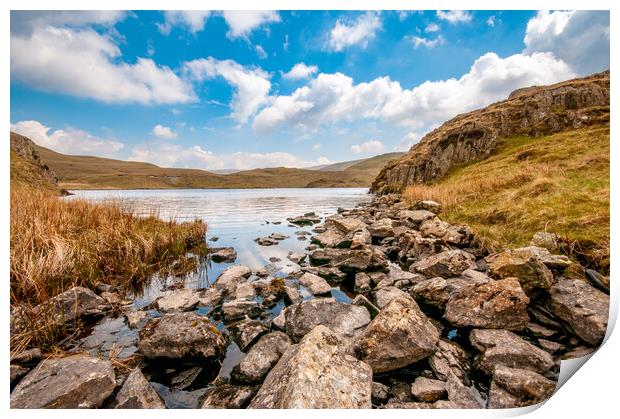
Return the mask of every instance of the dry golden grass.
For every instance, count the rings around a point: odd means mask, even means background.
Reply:
[[[174,221],[163,221],[154,216],[142,217],[123,211],[120,203],[94,204],[81,200],[66,201],[49,192],[14,186],[11,191],[10,224],[10,289],[11,303],[25,303],[36,305],[73,286],[93,287],[97,282],[105,282],[126,289],[138,285],[155,271],[177,264],[193,246],[203,243],[207,226],[201,221],[178,223]]]
[[[606,272],[609,268],[610,209],[609,205],[610,169],[609,125],[595,128],[586,128],[537,138],[523,137],[508,139],[498,153],[485,160],[453,170],[443,179],[434,184],[409,186],[403,194],[409,200],[431,199],[443,204],[443,218],[450,222],[469,224],[478,234],[479,240],[491,250],[528,244],[535,232],[546,231],[558,234],[562,239],[562,250],[582,263]]]

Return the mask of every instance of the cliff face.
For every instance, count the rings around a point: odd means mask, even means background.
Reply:
[[[29,138],[10,132],[10,153],[11,167],[10,176],[12,185],[17,185],[40,189],[58,190],[57,178],[54,172],[46,165],[42,163],[33,143]]]
[[[610,75],[608,71],[587,77],[547,86],[525,88],[516,90],[505,100],[491,105],[485,108],[457,116],[423,137],[419,143],[413,146],[405,156],[386,165],[372,184],[371,190],[376,193],[397,192],[412,184],[421,183],[428,183],[441,178],[454,166],[464,164],[483,159],[495,152],[503,139],[514,136],[537,136],[609,122],[610,91]]]

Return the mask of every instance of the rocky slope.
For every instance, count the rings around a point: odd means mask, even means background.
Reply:
[[[38,362],[43,355],[35,348],[11,356],[11,408],[74,407],[159,408],[176,406],[167,388],[181,389],[196,399],[193,408],[504,408],[526,406],[547,400],[555,389],[560,360],[583,356],[600,346],[607,328],[609,300],[609,279],[583,269],[579,264],[534,246],[489,255],[476,246],[470,228],[441,221],[439,204],[431,201],[401,202],[399,196],[386,195],[363,207],[344,210],[323,222],[313,213],[288,220],[295,225],[313,224],[314,235],[307,254],[289,254],[299,267],[284,278],[272,276],[267,268],[257,271],[236,264],[229,267],[206,290],[174,287],[147,306],[139,308],[109,286],[98,287],[99,295],[78,286],[50,300],[46,309],[63,308],[59,321],[85,321],[98,313],[123,324],[125,340],[120,345],[136,352],[131,361],[111,363],[108,356],[77,354]],[[334,286],[347,291],[353,300],[337,300]],[[12,313],[12,331],[20,326],[19,312]],[[234,346],[243,352],[232,359],[228,354]],[[278,247],[278,238],[274,234],[269,245]]]
[[[485,108],[457,116],[426,135],[403,157],[386,165],[374,181],[371,188],[374,192],[383,193],[400,191],[408,185],[431,182],[441,178],[454,167],[486,158],[497,150],[503,139],[515,136],[537,136],[609,122],[610,90],[610,78],[609,71],[548,86],[532,87],[516,90],[505,100],[491,105]]]
[[[10,132],[10,154],[11,168],[10,173],[12,186],[20,186],[50,190],[58,190],[57,178],[55,173],[46,165],[42,163],[35,144],[29,139],[23,136]]]

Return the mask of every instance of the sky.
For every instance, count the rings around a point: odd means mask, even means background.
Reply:
[[[454,116],[506,98],[511,91],[526,86],[548,84],[609,69],[609,11],[440,11],[431,11],[82,11],[11,11],[11,80],[10,103],[11,130],[27,136],[41,145],[66,154],[98,156],[155,163],[161,166],[212,170],[269,167],[306,167],[362,158],[384,153],[407,150],[428,132]]]

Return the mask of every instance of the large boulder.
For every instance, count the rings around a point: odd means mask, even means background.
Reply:
[[[471,254],[459,249],[454,250],[448,250],[425,258],[421,260],[414,265],[416,271],[428,277],[442,277],[447,278],[457,276],[467,269],[472,269],[476,267],[475,262],[475,257]]]
[[[323,326],[317,326],[301,340],[298,345],[294,345],[287,350],[274,368],[270,371],[260,389],[250,404],[249,408],[277,408],[281,409],[292,408],[371,408],[372,371],[369,365],[356,359],[345,353],[344,344],[333,331]]]
[[[433,237],[441,239],[447,243],[456,245],[464,243],[469,237],[469,235],[459,231],[459,228],[441,220],[439,218],[435,217],[422,222],[420,226],[420,232],[423,237]]]
[[[177,359],[188,358],[211,359],[219,357],[225,352],[228,345],[228,338],[220,332],[210,320],[191,312],[169,314],[149,321],[139,333],[139,350],[145,357],[150,359],[159,358]]]
[[[550,288],[553,282],[553,274],[540,259],[538,253],[530,248],[521,248],[504,251],[487,256],[485,260],[492,275],[498,278],[514,277],[518,279],[525,292],[528,293],[541,289],[546,290]]]
[[[378,220],[369,226],[367,228],[372,237],[376,238],[381,239],[388,237],[394,237],[394,230],[393,221],[388,218],[383,218]]]
[[[481,352],[477,360],[476,364],[478,368],[488,375],[492,375],[498,366],[505,366],[511,368],[518,368],[533,371],[549,377],[552,377],[556,368],[556,364],[552,356],[547,352],[535,346],[512,332],[505,330],[483,329],[475,329],[470,332],[470,341],[473,347]]]
[[[308,289],[308,291],[314,295],[321,295],[330,294],[332,288],[324,279],[319,276],[306,272],[299,279],[299,283],[303,286]]]
[[[434,353],[437,349],[436,344],[439,339],[439,333],[435,327],[421,310],[413,299],[408,296],[402,296],[394,299],[384,308],[380,312],[367,327],[362,334],[357,337],[354,342],[354,350],[358,357],[371,365],[374,373],[378,373],[395,370],[425,358]]]
[[[252,271],[251,269],[245,266],[235,265],[228,268],[221,273],[218,277],[215,282],[215,286],[220,289],[224,291],[228,294],[234,294],[236,288],[240,283],[245,282],[247,278],[251,275]]]
[[[387,287],[378,289],[374,294],[375,303],[377,307],[381,309],[385,307],[393,300],[400,297],[407,297],[408,295],[403,291],[393,286],[389,286]]]
[[[311,241],[323,247],[330,248],[337,247],[343,240],[345,236],[342,232],[333,228],[329,228],[323,232],[312,237]]]
[[[469,377],[471,369],[470,361],[467,352],[457,344],[451,341],[444,339],[440,339],[437,343],[438,350],[430,356],[429,363],[436,377],[446,382],[453,374],[465,385],[470,385],[470,381]]]
[[[129,374],[115,398],[115,408],[120,409],[164,409],[165,405],[155,390],[146,379],[138,367]]]
[[[523,330],[529,321],[527,310],[529,299],[523,291],[518,280],[514,278],[508,278],[503,280],[491,281],[485,283],[468,286],[464,288],[454,296],[448,300],[445,311],[445,319],[453,325],[459,327],[474,327],[494,329]]]
[[[26,408],[59,408],[63,409],[78,408],[95,408],[100,407],[106,398],[111,395],[116,385],[115,375],[110,361],[94,358],[87,355],[80,354],[63,358],[49,359],[42,362],[22,379],[10,395],[10,406],[15,409]]]
[[[298,341],[318,325],[322,325],[328,327],[341,338],[351,338],[357,335],[361,329],[370,323],[370,315],[368,311],[365,307],[352,305],[341,302],[337,302],[332,299],[322,298],[304,301],[288,307],[286,314],[286,332],[294,341]]]
[[[291,345],[291,340],[285,333],[279,332],[275,332],[262,336],[260,339],[249,351],[238,366],[233,372],[233,376],[236,381],[253,384],[261,382],[267,374]]]
[[[498,366],[494,372],[489,391],[488,403],[488,407],[494,409],[524,407],[543,402],[552,396],[556,386],[556,383],[535,372],[527,370],[502,366]]]
[[[602,342],[607,329],[609,313],[609,296],[581,280],[570,280],[566,279],[554,284],[549,291],[547,306],[550,312],[563,321],[576,335],[589,344],[596,346]]]
[[[268,332],[269,328],[261,322],[257,320],[252,320],[246,317],[242,320],[229,325],[228,328],[231,333],[234,340],[242,351],[245,352],[264,334]]]

